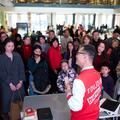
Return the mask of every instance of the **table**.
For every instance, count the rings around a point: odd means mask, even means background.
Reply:
[[[115,119],[119,119],[117,118],[120,117],[120,108],[118,114],[110,115],[105,112],[101,112],[100,110],[99,120],[100,119],[113,118],[113,120]],[[103,95],[103,100],[105,98],[112,99],[104,90]],[[100,104],[101,104],[101,103],[100,102]]]
[[[104,112],[100,112],[100,116],[99,119],[100,119],[113,118],[113,120],[117,119],[115,120],[119,119],[117,118],[120,117],[120,112],[119,114],[109,115],[108,114]]]
[[[62,94],[55,94],[43,95],[27,96],[24,98],[23,108],[23,112],[26,108],[30,108],[31,107],[36,109],[41,108],[51,107],[50,108],[53,116],[53,120],[70,120],[70,112],[67,102],[66,96],[63,92]]]
[[[53,120],[70,120],[70,111],[69,107],[67,103],[66,95],[63,93],[59,94],[55,94],[43,95],[27,96],[24,99],[23,107],[23,111],[27,108],[31,107],[36,109],[41,108],[51,107],[50,108],[53,116]],[[120,116],[120,114],[115,115],[111,115],[113,116],[107,114],[104,112],[100,112],[100,114],[99,118],[102,119],[109,118],[113,117],[112,118]],[[111,99],[110,98],[105,92],[104,97]]]

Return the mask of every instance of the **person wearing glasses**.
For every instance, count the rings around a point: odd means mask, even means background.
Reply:
[[[102,82],[101,78],[100,73],[95,70],[92,63],[93,63],[93,60],[96,53],[95,48],[91,45],[82,45],[78,50],[76,57],[76,64],[83,69],[81,71],[80,73],[75,79],[73,83],[73,88],[71,89],[69,82],[65,83],[66,88],[66,92],[68,101],[68,104],[70,108],[71,112],[71,120],[97,120],[99,116],[99,102],[101,94]]]

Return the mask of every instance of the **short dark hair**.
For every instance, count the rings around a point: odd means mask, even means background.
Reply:
[[[37,49],[40,49],[42,52],[42,49],[40,45],[34,45],[33,47],[33,51]]]
[[[56,41],[57,41],[59,45],[59,41],[58,38],[54,37],[51,42],[53,46],[53,42]]]
[[[68,65],[68,60],[64,59],[62,59],[61,64],[63,63],[67,63]]]
[[[93,60],[96,55],[97,52],[96,51],[95,47],[92,45],[84,45],[79,48],[82,48],[83,46],[83,50],[89,55],[92,60]]]
[[[5,46],[8,44],[6,43],[12,42],[15,46],[15,43],[13,39],[11,38],[6,38],[3,44],[4,46],[4,53],[5,51]]]
[[[68,28],[63,31],[65,33],[67,30],[69,33],[69,29]]]
[[[6,44],[10,42],[14,43],[14,40],[11,38],[6,38],[4,42],[4,46],[5,48]]]
[[[110,69],[110,65],[109,64],[105,62],[105,64],[104,62],[101,66],[101,68],[104,67],[108,67],[106,68]]]
[[[49,33],[51,32],[55,33],[55,31],[54,30],[50,30]]]
[[[120,28],[116,28],[113,32],[113,33],[117,33],[120,34]]]
[[[24,40],[27,38],[32,38],[30,36],[26,35],[23,37],[23,41]]]
[[[45,37],[46,36],[42,35],[38,37],[40,38],[38,39],[42,38],[45,39]]]
[[[94,34],[96,32],[100,33],[99,30],[95,30],[91,33]]]
[[[6,36],[8,36],[6,32],[1,32],[0,35],[1,38],[2,34],[6,34]]]

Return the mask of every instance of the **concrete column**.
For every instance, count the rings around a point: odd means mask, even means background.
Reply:
[[[73,21],[72,23],[74,26],[75,22],[75,16],[76,14],[74,12],[73,17]]]
[[[93,24],[91,25],[95,26],[96,18],[96,14],[94,14],[93,17]]]
[[[113,13],[112,24],[112,28],[114,28],[115,24],[116,15],[114,14]]]
[[[28,31],[26,31],[31,33],[32,32],[31,29],[31,23],[32,25],[31,20],[31,13],[29,13],[31,12],[27,13],[28,19]],[[29,33],[28,32],[28,34],[29,34]]]

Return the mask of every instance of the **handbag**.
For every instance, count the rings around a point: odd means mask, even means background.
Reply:
[[[22,98],[20,94],[20,91],[18,91],[18,93],[20,100],[14,100],[14,92],[13,92],[10,104],[10,114],[11,120],[19,120],[20,118],[20,112],[22,111],[23,101],[22,103]]]

